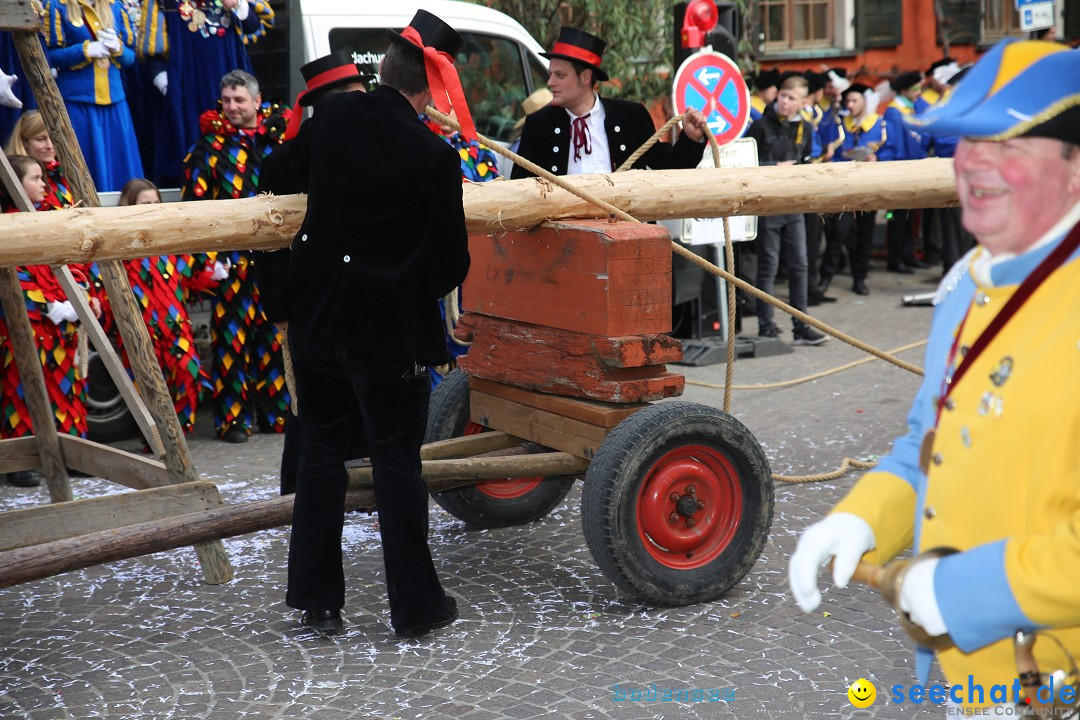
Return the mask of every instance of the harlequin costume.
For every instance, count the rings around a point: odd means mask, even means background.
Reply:
[[[254,277],[252,254],[246,250],[210,254],[209,261],[229,259],[232,267],[229,277],[221,282],[215,294],[211,322],[213,357],[211,372],[215,429],[221,437],[236,426],[249,435],[254,423],[264,432],[282,432],[291,401],[285,383],[280,334],[267,319]],[[204,133],[185,160],[185,180],[182,190],[183,200],[243,198],[254,196],[258,191],[258,175],[260,163],[281,143],[290,111],[278,105],[263,104],[257,128],[238,131],[219,110],[208,111],[200,118]]]
[[[242,21],[237,12],[224,9],[221,0],[142,0],[142,22],[138,45],[138,56],[144,63],[145,75],[152,80],[159,73],[166,72],[167,82],[163,113],[156,138],[147,145],[154,148],[155,156],[152,165],[158,185],[164,187],[180,185],[184,176],[183,160],[188,150],[206,131],[200,126],[200,113],[216,105],[219,95],[221,77],[235,69],[253,72],[246,46],[259,41],[274,24],[274,12],[267,0],[239,0],[244,7]]]
[[[61,209],[73,206],[73,197],[68,185],[63,169],[58,161],[54,160],[45,164],[46,173],[45,178],[48,185],[48,191],[45,198],[36,209],[40,210],[47,209]]]
[[[980,247],[949,275],[939,293],[926,354],[924,378],[908,417],[908,429],[874,471],[864,475],[834,510],[857,515],[871,526],[877,546],[864,559],[883,563],[908,548],[952,547],[960,551],[941,559],[934,570],[933,593],[955,647],[936,653],[949,684],[1008,685],[1010,695],[1018,670],[1011,636],[1018,629],[1046,628],[1074,658],[1080,658],[1080,577],[1074,571],[1080,561],[1080,466],[1077,461],[1077,442],[1080,437],[1080,388],[1076,371],[1080,318],[1080,254],[1070,242],[1080,233],[1080,207],[1078,203],[1049,231],[1020,254],[991,257]],[[1080,146],[1080,55],[1064,46],[1043,42],[1006,40],[982,57],[947,101],[908,122],[922,133],[998,142],[1021,136],[1055,138]],[[1040,281],[1018,310],[985,345],[964,374],[954,374],[962,358],[970,359],[975,340],[1050,254],[1060,254],[1063,262]],[[1040,639],[1033,648],[1040,672],[1068,667],[1064,654],[1050,639]],[[915,661],[919,676],[928,674],[932,654],[924,650]],[[938,413],[938,400],[948,386],[947,399]]]
[[[47,305],[51,302],[65,302],[67,298],[48,265],[17,267],[17,271],[43,371],[47,392],[52,405],[58,432],[83,437],[87,435],[87,412],[85,402],[86,379],[80,375],[76,356],[78,323],[65,321],[55,324],[47,316]],[[24,389],[16,366],[6,318],[0,309],[0,438],[16,438],[33,434],[33,425],[25,401]]]
[[[56,84],[64,100],[83,155],[98,191],[117,191],[131,178],[143,175],[134,129],[126,101],[120,69],[134,63],[135,24],[121,3],[107,0],[44,0],[43,30],[50,65],[57,70]],[[109,24],[114,28],[121,43],[120,49],[107,58],[90,58],[87,48]],[[100,19],[95,10],[102,3],[107,4],[113,18]]]

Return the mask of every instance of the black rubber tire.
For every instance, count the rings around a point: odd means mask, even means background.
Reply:
[[[770,466],[759,444],[747,428],[735,418],[712,407],[686,402],[667,402],[642,409],[619,424],[601,444],[587,471],[583,490],[581,519],[586,543],[597,565],[618,588],[650,604],[669,606],[685,605],[715,600],[741,581],[757,560],[767,539],[773,514],[774,495]],[[651,552],[671,552],[656,544],[646,547],[651,540],[639,525],[638,504],[658,496],[645,494],[648,473],[663,459],[689,446],[704,446],[735,471],[724,478],[741,492],[740,510],[729,541],[715,543],[717,556],[699,567],[679,568],[657,559]]]
[[[452,515],[474,528],[495,528],[515,526],[536,520],[546,515],[563,500],[572,487],[575,477],[561,477],[548,477],[531,491],[515,498],[496,498],[482,492],[473,485],[433,494],[434,501]],[[464,436],[469,419],[469,391],[468,376],[459,369],[455,369],[445,377],[432,393],[430,401],[425,443]],[[533,452],[544,451],[539,446],[530,443]]]
[[[90,349],[86,395],[87,409],[88,439],[99,442],[110,442],[139,436],[139,427],[95,349]]]

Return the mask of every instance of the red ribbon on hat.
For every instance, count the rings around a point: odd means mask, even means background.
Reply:
[[[601,56],[577,46],[560,42],[556,42],[551,51],[551,54],[565,55],[595,66],[600,68],[601,62]]]
[[[477,141],[477,134],[459,77],[450,54],[425,45],[420,35],[413,27],[409,26],[401,32],[401,36],[423,50],[428,82],[436,109],[447,115],[451,112],[451,108],[456,111],[461,134],[468,140]]]
[[[305,90],[299,92],[292,106],[293,110],[287,124],[284,140],[290,140],[297,134],[304,115],[304,111],[300,104],[304,97],[310,92],[317,89],[330,82],[349,76],[355,76],[359,82],[361,77],[354,64],[347,64],[325,71],[313,77],[307,84]]]

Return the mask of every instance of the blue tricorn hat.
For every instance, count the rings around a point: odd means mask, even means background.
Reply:
[[[1048,42],[1010,39],[996,45],[974,65],[945,101],[919,116],[906,117],[905,121],[920,133],[941,137],[959,136],[979,140],[999,141],[1022,136],[1048,137],[1080,144],[1080,53],[1063,45]]]

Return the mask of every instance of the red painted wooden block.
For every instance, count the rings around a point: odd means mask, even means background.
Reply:
[[[566,330],[604,336],[640,335],[671,331],[671,241],[663,226],[633,223],[577,220],[547,223],[532,231],[470,236],[472,267],[463,288],[463,308],[488,315]]]

